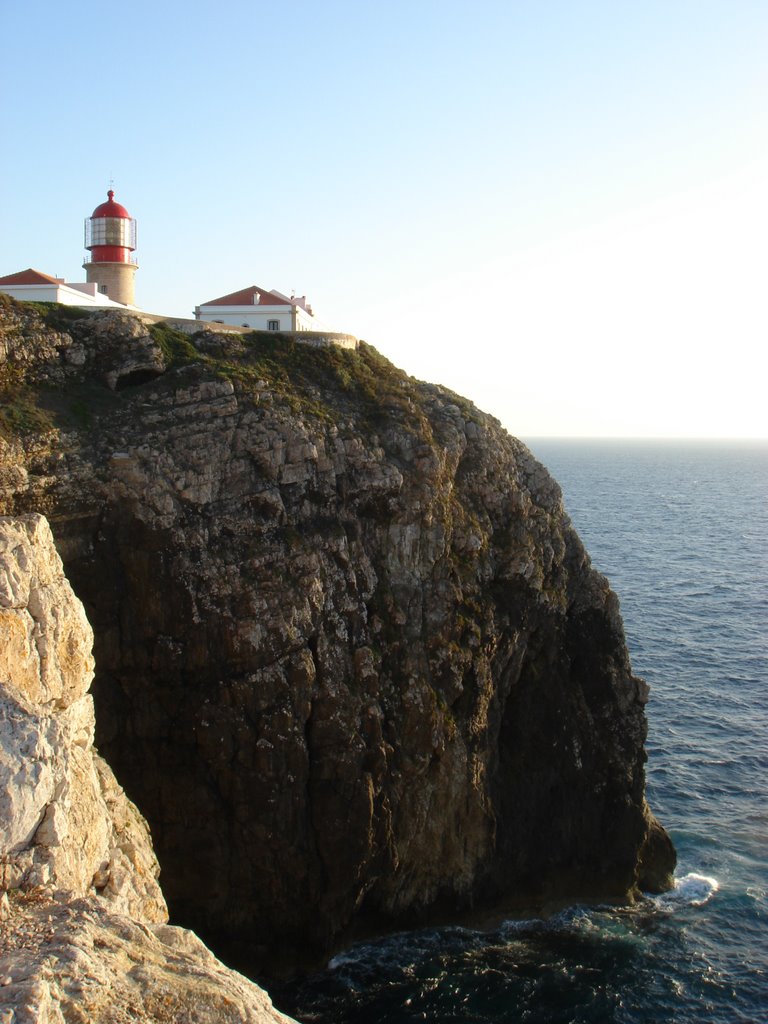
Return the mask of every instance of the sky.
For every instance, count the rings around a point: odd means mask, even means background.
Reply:
[[[411,375],[446,386],[470,398],[518,436],[768,437],[766,280],[768,241],[768,4],[763,0],[525,0],[436,0],[247,2],[243,0],[57,4],[42,0],[31,6],[0,0],[3,55],[0,65],[0,275],[31,266],[70,281],[83,281],[83,222],[111,187],[138,223],[137,304],[151,312],[190,317],[196,304],[252,284],[307,296],[323,323],[363,338]]]

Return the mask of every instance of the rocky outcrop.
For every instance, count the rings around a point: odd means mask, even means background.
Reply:
[[[145,822],[93,748],[94,714],[88,688],[93,674],[92,635],[82,608],[67,582],[46,521],[36,514],[17,519],[0,519],[0,1021],[30,1022],[215,1021],[252,1021],[256,1024],[288,1020],[273,1010],[266,994],[219,963],[193,934],[167,925],[167,909],[158,882],[159,869]]]
[[[0,927],[0,1023],[5,1024],[165,1024],[291,1024],[291,1019],[275,1010],[265,992],[218,961],[193,932],[165,924],[148,924],[110,911],[101,900],[85,897],[70,899],[51,898],[34,891],[15,893]]]
[[[117,911],[148,921],[167,921],[166,906],[157,881],[159,869],[144,821],[119,787],[109,767],[93,750],[94,710],[88,689],[93,675],[92,634],[80,602],[74,596],[64,574],[47,522],[39,515],[14,520],[0,519],[0,882],[4,891],[56,887],[81,894],[96,892]]]
[[[640,887],[668,885],[675,853],[644,801],[645,684],[631,673],[616,596],[592,566],[564,511],[559,488],[523,445],[462,398],[406,377],[364,344],[358,352],[305,349],[291,340],[257,335],[185,337],[117,315],[110,333],[108,316],[44,324],[37,313],[8,302],[5,313],[7,394],[39,418],[0,433],[0,510],[47,510],[60,552],[96,632],[98,741],[150,823],[172,913],[218,943],[230,938],[250,964],[325,952],[356,930],[389,927],[481,906],[528,906],[579,897],[629,899]],[[131,335],[124,362],[118,338]]]

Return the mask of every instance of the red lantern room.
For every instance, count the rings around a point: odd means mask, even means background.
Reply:
[[[136,223],[124,206],[114,201],[114,192],[110,189],[107,201],[99,205],[85,222],[85,246],[90,252],[90,258],[86,258],[84,265],[88,282],[98,283],[99,291],[115,301],[130,305],[134,303],[134,275],[138,265],[133,253],[136,247]]]

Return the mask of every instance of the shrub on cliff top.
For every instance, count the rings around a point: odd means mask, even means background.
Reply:
[[[207,361],[194,345],[187,334],[175,329],[165,322],[160,322],[149,325],[149,334],[161,349],[168,368],[173,368],[194,362]]]

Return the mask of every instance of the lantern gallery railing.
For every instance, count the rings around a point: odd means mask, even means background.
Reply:
[[[121,255],[120,259],[107,259],[103,258],[97,259],[93,259],[90,255],[83,260],[83,267],[105,263],[120,263],[132,265],[138,267],[138,257],[131,253],[126,253],[128,254]]]

